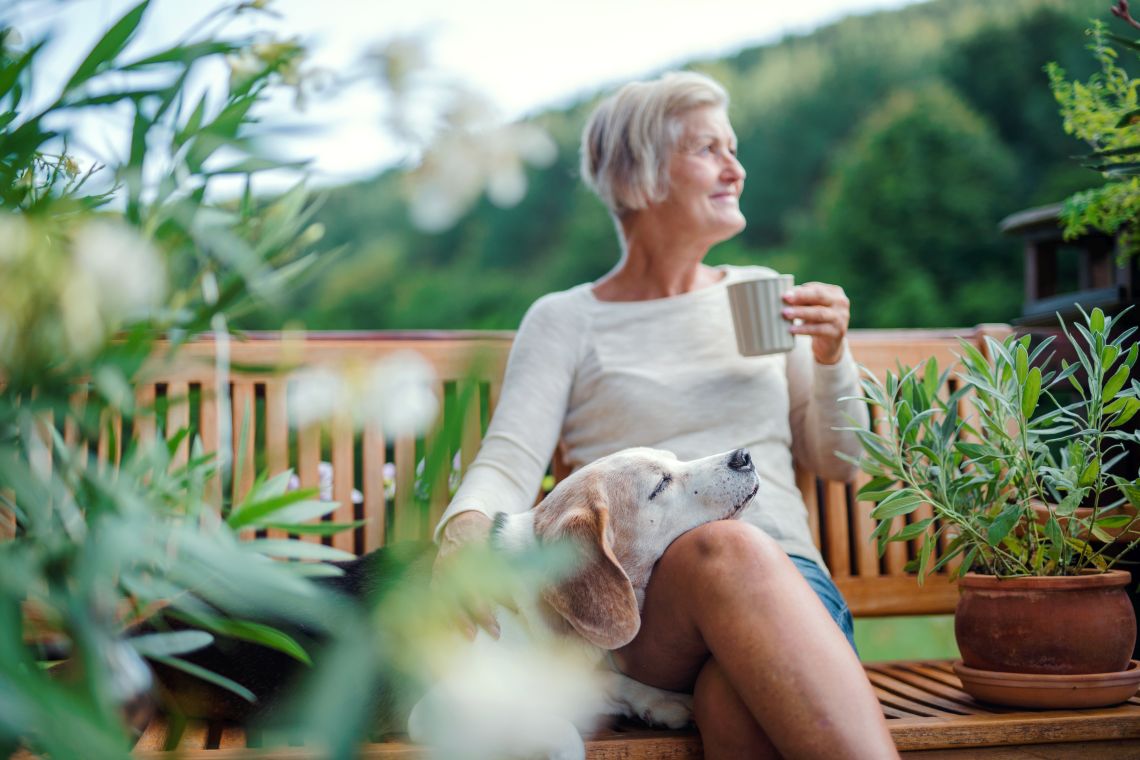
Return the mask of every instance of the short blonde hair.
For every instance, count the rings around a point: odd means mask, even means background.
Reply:
[[[708,76],[694,72],[669,72],[654,80],[629,83],[599,104],[587,122],[582,135],[580,162],[582,178],[616,217],[620,217],[631,211],[643,209],[650,203],[663,201],[668,191],[668,158],[680,135],[680,116],[690,110],[708,105],[727,109],[729,98],[723,87]]]

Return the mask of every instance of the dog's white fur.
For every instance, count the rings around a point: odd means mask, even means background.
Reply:
[[[432,744],[452,756],[582,758],[585,752],[580,733],[592,730],[602,715],[638,716],[651,723],[676,728],[690,722],[692,697],[649,687],[601,665],[609,661],[605,653],[631,642],[640,627],[640,610],[651,569],[672,541],[688,530],[710,521],[734,517],[751,501],[760,483],[754,469],[730,452],[684,463],[668,452],[644,448],[621,451],[582,468],[563,481],[535,509],[518,515],[498,515],[491,542],[505,552],[520,552],[558,541],[573,541],[580,559],[573,573],[546,588],[525,592],[513,600],[518,613],[500,607],[495,613],[502,632],[497,640],[481,631],[462,657],[414,708],[407,724],[413,741]]]

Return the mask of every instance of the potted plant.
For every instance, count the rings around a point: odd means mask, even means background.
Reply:
[[[1034,706],[1083,704],[1054,698],[1121,701],[1134,694],[1140,676],[1130,659],[1136,636],[1135,618],[1125,592],[1130,574],[1112,568],[1120,553],[1116,538],[1135,546],[1140,479],[1115,472],[1135,434],[1120,428],[1140,410],[1140,383],[1130,377],[1140,355],[1140,344],[1129,341],[1136,329],[1114,330],[1117,321],[1096,308],[1079,323],[1061,327],[1075,362],[1061,361],[1061,371],[1049,370],[1051,337],[1033,347],[1030,336],[986,337],[983,351],[963,340],[957,391],[941,395],[954,369],[940,369],[936,361],[861,382],[868,402],[880,411],[873,429],[856,429],[866,454],[860,465],[871,477],[858,496],[875,504],[871,516],[880,521],[874,533],[881,554],[891,541],[919,541],[912,567],[920,577],[947,567],[961,588],[954,628],[964,662],[957,668],[966,688],[980,698]],[[907,520],[924,504],[930,504],[933,517]],[[996,693],[983,682],[999,680]]]

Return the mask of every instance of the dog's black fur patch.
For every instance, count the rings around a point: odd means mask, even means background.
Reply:
[[[215,642],[210,646],[182,657],[186,660],[245,686],[258,698],[254,704],[231,692],[159,663],[152,663],[166,706],[188,717],[243,722],[273,718],[298,680],[308,671],[308,667],[289,655],[268,647],[215,634]],[[342,575],[314,579],[317,585],[349,598],[355,603],[371,606],[379,602],[396,584],[420,584],[426,594],[436,547],[428,542],[405,542],[387,546],[350,561],[333,563],[343,571]],[[260,620],[292,636],[311,655],[315,668],[320,666],[322,650],[327,643],[324,636],[307,626],[288,620]],[[377,684],[374,694],[360,697],[387,701],[386,684]],[[171,620],[167,630],[190,627]],[[391,721],[403,727],[398,717]]]

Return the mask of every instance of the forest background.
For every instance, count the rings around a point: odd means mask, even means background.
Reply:
[[[1102,179],[1072,159],[1087,148],[1065,133],[1042,67],[1054,60],[1074,79],[1086,80],[1096,64],[1082,43],[1091,19],[1108,17],[1106,0],[937,0],[923,4],[846,19],[812,33],[741,51],[732,57],[690,64],[723,82],[733,98],[730,111],[748,181],[740,204],[749,224],[743,234],[713,249],[709,263],[763,264],[808,280],[839,283],[852,298],[854,327],[958,326],[1014,319],[1020,312],[1023,286],[1020,243],[999,233],[999,220],[1017,210],[1055,202]],[[295,319],[309,329],[515,329],[528,305],[541,295],[599,277],[616,263],[619,253],[610,217],[578,177],[578,136],[595,99],[533,117],[557,141],[558,155],[552,167],[528,170],[529,189],[521,204],[504,210],[484,199],[454,226],[440,233],[423,232],[409,221],[397,171],[327,190],[316,218],[324,225],[330,254],[316,276],[272,310],[256,311],[237,321],[242,329],[275,328]]]

